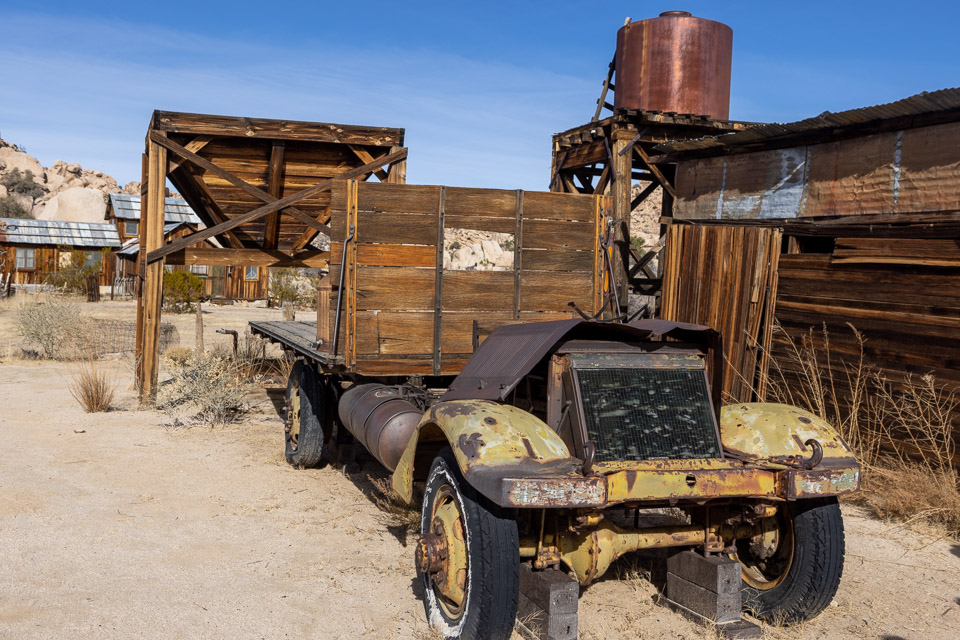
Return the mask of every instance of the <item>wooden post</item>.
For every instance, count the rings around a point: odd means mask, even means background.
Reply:
[[[388,184],[406,184],[406,174],[407,162],[405,157],[404,159],[393,163],[389,168],[389,172],[385,181]],[[399,151],[403,148],[401,147],[392,147],[390,151],[392,153]]]
[[[631,217],[632,153],[620,153],[625,150],[636,134],[631,130],[614,131],[612,154],[612,171],[614,178],[612,187],[615,242],[616,249],[612,258],[613,268],[618,287],[618,294],[621,305],[627,305],[627,273],[630,221]]]
[[[148,144],[147,181],[147,197],[141,202],[141,221],[140,270],[143,279],[138,300],[138,339],[137,350],[139,395],[141,404],[154,404],[158,374],[158,357],[162,291],[162,281],[164,270],[164,262],[162,258],[150,264],[146,262],[146,254],[162,247],[164,240],[163,234],[165,197],[165,184],[167,172],[167,150],[151,140]]]
[[[202,314],[201,302],[198,300],[196,304],[195,338],[195,350],[198,354],[202,354],[204,351],[204,326]]]

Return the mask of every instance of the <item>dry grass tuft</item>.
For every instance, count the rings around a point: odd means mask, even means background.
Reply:
[[[960,476],[952,463],[957,450],[954,431],[960,399],[958,391],[939,384],[933,375],[892,379],[865,364],[864,349],[866,338],[850,324],[859,348],[858,353],[842,362],[842,372],[831,359],[829,335],[825,327],[819,332],[810,331],[797,342],[781,328],[776,328],[785,339],[789,356],[784,363],[772,360],[773,373],[768,391],[773,400],[806,408],[837,427],[841,435],[854,452],[863,467],[862,491],[849,499],[864,505],[877,516],[900,519],[910,523],[922,523],[940,528],[947,535],[960,538]]]
[[[389,477],[379,477],[367,476],[371,486],[370,497],[379,509],[385,522],[389,526],[398,528],[404,533],[418,530],[421,522],[421,505],[417,502],[408,505],[392,488]]]
[[[107,367],[92,354],[88,355],[73,365],[70,372],[71,381],[68,387],[71,394],[81,405],[87,413],[94,413],[107,411],[113,401],[115,395],[117,384],[115,376],[109,371]]]

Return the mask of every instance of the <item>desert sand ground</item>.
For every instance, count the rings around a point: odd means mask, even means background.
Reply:
[[[0,311],[0,397],[0,638],[13,640],[43,638],[252,638],[429,638],[413,564],[412,538],[377,507],[372,479],[385,475],[372,461],[364,464],[360,473],[347,477],[334,468],[295,470],[283,461],[279,394],[260,388],[249,395],[250,411],[238,422],[223,428],[173,428],[169,415],[136,409],[130,357],[110,361],[120,389],[112,411],[86,415],[67,391],[70,364],[13,359],[19,344],[13,328],[14,305],[4,301]],[[846,567],[838,595],[825,613],[811,623],[787,629],[765,628],[766,637],[777,639],[856,638],[898,639],[960,638],[960,544],[868,517],[852,505],[844,505],[847,539]],[[648,582],[631,574],[629,561],[621,561],[603,580],[583,590],[580,601],[580,637],[592,640],[622,638],[708,638],[712,633],[654,603],[656,591]],[[230,338],[212,333],[217,327],[242,328],[250,317],[279,319],[276,310],[224,307],[207,314],[207,347]],[[98,315],[133,318],[131,302],[88,304]],[[164,316],[179,325],[182,345],[192,346],[194,316]]]

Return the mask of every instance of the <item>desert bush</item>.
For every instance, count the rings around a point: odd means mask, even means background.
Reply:
[[[233,421],[246,410],[245,400],[246,384],[234,362],[219,355],[193,352],[184,358],[183,364],[173,371],[173,378],[162,386],[158,398],[158,407],[170,413],[193,411],[192,422],[201,424],[223,425]]]
[[[288,302],[299,308],[311,308],[315,305],[316,293],[316,278],[310,276],[306,270],[295,268],[270,268],[268,298],[271,306],[281,307]]]
[[[202,296],[204,289],[203,280],[198,276],[188,271],[176,271],[165,273],[163,277],[163,308],[174,313],[184,313],[194,310],[194,305]]]
[[[27,219],[31,218],[30,214],[16,198],[11,195],[6,195],[0,199],[0,218],[12,218]]]
[[[832,360],[829,334],[824,326],[818,333],[811,329],[797,341],[778,326],[775,330],[784,337],[787,353],[783,362],[773,359],[771,381],[768,389],[771,399],[802,407],[835,425],[862,465],[861,492],[850,499],[865,506],[877,516],[927,523],[944,528],[948,534],[960,538],[960,476],[953,464],[957,444],[953,429],[960,406],[960,393],[941,385],[932,374],[893,380],[882,371],[866,365],[864,355],[865,336],[851,325],[858,347],[858,353],[843,360],[839,368]],[[786,374],[787,369],[796,372],[793,376]]]
[[[114,398],[116,389],[116,380],[102,361],[98,360],[93,354],[89,352],[76,363],[70,371],[71,381],[68,387],[71,394],[81,405],[87,413],[91,413],[107,411]]]
[[[188,347],[176,346],[166,350],[164,356],[174,367],[182,367],[186,365],[189,360],[194,354],[195,350]]]
[[[37,299],[30,298],[19,303],[17,310],[17,325],[19,334],[31,345],[40,348],[43,357],[58,360],[74,359],[83,355],[83,336],[87,334],[88,318],[82,314],[78,305],[61,297],[50,296]]]

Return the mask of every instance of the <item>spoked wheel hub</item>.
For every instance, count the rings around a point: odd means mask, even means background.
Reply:
[[[436,595],[439,604],[450,618],[457,619],[462,613],[466,599],[468,556],[465,534],[464,520],[452,488],[445,485],[438,490],[433,506],[429,532],[421,535],[417,545],[416,554],[417,566],[421,573],[428,577],[428,583]]]

